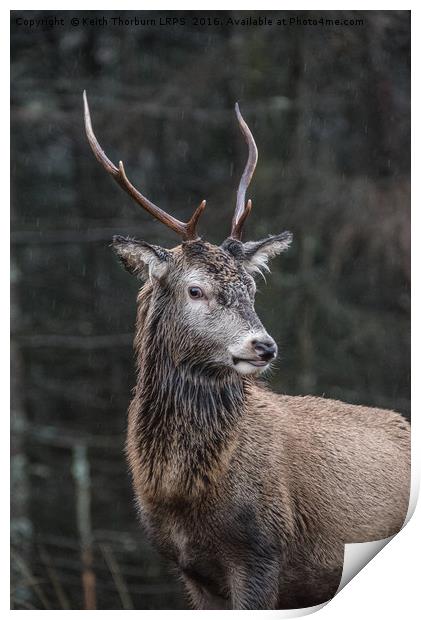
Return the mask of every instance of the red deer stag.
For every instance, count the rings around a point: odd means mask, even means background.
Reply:
[[[206,204],[204,200],[187,223],[181,222],[149,201],[130,182],[121,161],[117,168],[105,154],[93,133],[87,99],[84,95],[86,133],[94,155],[114,180],[154,217],[180,235],[183,242],[172,250],[116,235],[112,245],[125,268],[144,282],[137,299],[138,309],[134,344],[137,360],[137,382],[128,417],[127,453],[140,517],[152,541],[175,566],[188,591],[194,609],[274,609],[312,606],[333,597],[341,578],[344,543],[371,541],[392,535],[401,528],[407,511],[410,475],[409,424],[396,412],[347,404],[314,396],[296,397],[273,393],[257,380],[277,354],[277,345],[265,330],[254,309],[255,284],[253,276],[267,266],[268,259],[286,250],[293,239],[289,231],[257,241],[241,242],[243,225],[251,209],[251,201],[244,198],[257,162],[257,149],[252,135],[236,104],[236,116],[248,145],[249,157],[239,185],[230,235],[219,248],[201,239],[195,229]]]

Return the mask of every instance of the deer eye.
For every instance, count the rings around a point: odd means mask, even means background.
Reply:
[[[193,286],[188,288],[189,296],[193,299],[199,299],[204,297],[204,294],[201,288],[196,286]]]

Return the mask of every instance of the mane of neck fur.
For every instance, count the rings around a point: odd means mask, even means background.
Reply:
[[[137,387],[130,414],[135,431],[137,455],[143,475],[143,483],[154,495],[167,496],[192,496],[206,490],[224,471],[237,442],[239,422],[244,413],[246,398],[249,386],[247,381],[235,372],[183,362],[177,364],[171,351],[173,343],[169,339],[169,335],[162,322],[166,320],[151,305],[151,287],[146,287],[140,292],[135,345],[137,360]]]

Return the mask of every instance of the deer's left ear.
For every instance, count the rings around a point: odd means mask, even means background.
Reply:
[[[271,236],[259,241],[251,241],[243,243],[243,254],[244,266],[249,273],[257,273],[264,269],[269,271],[268,262],[271,258],[287,250],[291,243],[294,236],[288,230],[278,235]]]

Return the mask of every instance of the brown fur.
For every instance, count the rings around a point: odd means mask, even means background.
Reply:
[[[187,588],[195,609],[269,609],[303,607],[321,603],[333,596],[340,582],[345,543],[377,540],[398,532],[404,521],[408,503],[410,468],[408,423],[399,415],[391,411],[351,405],[323,398],[282,396],[269,391],[254,375],[241,375],[232,364],[217,361],[215,350],[222,347],[219,330],[229,344],[247,324],[252,332],[263,328],[253,308],[254,292],[239,242],[220,248],[199,242],[185,244],[158,257],[142,245],[137,256],[136,242],[117,240],[117,250],[126,266],[149,280],[139,293],[135,344],[137,359],[138,380],[129,411],[127,451],[139,513],[151,538],[166,557],[174,563]],[[183,280],[187,272],[200,275],[212,290],[203,324],[191,318],[192,311],[183,297]]]

